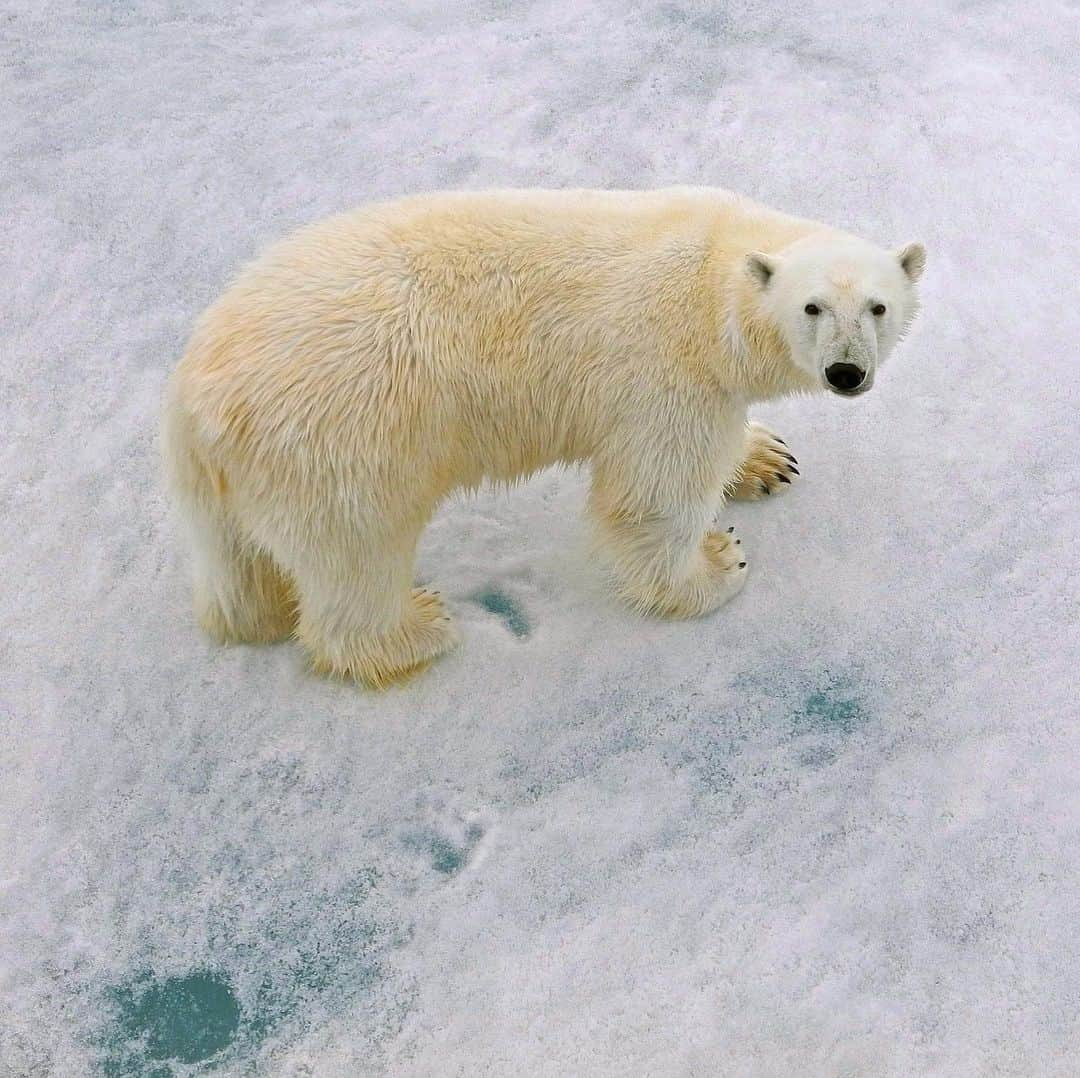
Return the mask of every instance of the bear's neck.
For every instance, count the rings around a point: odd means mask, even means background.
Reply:
[[[790,351],[778,326],[761,309],[748,284],[737,279],[728,283],[726,307],[721,335],[721,346],[741,391],[751,400],[766,400],[786,396],[798,391],[800,386],[792,384]],[[739,266],[744,261],[740,255]]]

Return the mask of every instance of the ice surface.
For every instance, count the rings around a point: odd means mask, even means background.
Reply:
[[[3,628],[0,649],[0,1073],[8,1075],[265,1074],[1075,1075],[1080,1031],[1080,824],[1076,535],[1080,40],[1076,4],[559,2],[238,4],[7,1],[0,16],[0,301]],[[689,625],[639,621],[612,601],[585,555],[581,474],[566,472],[447,506],[424,540],[420,569],[454,605],[467,644],[414,685],[379,696],[308,677],[295,647],[218,649],[192,627],[185,562],[157,481],[155,433],[161,389],[192,322],[241,260],[295,224],[375,197],[447,186],[718,183],[891,243],[923,238],[930,252],[921,323],[866,399],[791,402],[760,411],[794,447],[804,478],[777,502],[730,508],[752,563],[746,591],[719,615]]]

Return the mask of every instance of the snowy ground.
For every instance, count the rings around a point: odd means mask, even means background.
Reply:
[[[717,1075],[1073,1075],[1080,1041],[1080,824],[1076,533],[1080,203],[1077,4],[556,2],[242,4],[5,1],[0,17],[0,326],[2,377],[0,728],[0,1073],[7,1075]],[[611,601],[583,550],[581,474],[547,473],[520,490],[450,504],[425,538],[420,568],[453,602],[467,645],[413,686],[380,697],[309,677],[296,647],[218,649],[199,636],[189,616],[186,566],[159,487],[154,439],[161,391],[193,319],[242,260],[293,225],[374,197],[451,185],[652,186],[675,182],[720,184],[890,243],[922,238],[930,251],[921,323],[866,399],[798,401],[763,410],[798,455],[804,481],[773,503],[730,509],[751,558],[751,582],[721,614],[691,625],[639,621]]]

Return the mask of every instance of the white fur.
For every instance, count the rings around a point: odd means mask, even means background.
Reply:
[[[706,613],[737,593],[746,577],[741,546],[710,523],[725,491],[751,498],[789,480],[789,456],[769,433],[746,423],[747,402],[824,388],[825,369],[841,355],[866,366],[870,381],[916,311],[913,285],[925,258],[917,244],[891,253],[816,223],[789,217],[718,189],[684,189],[651,192],[517,191],[431,195],[363,208],[300,231],[247,268],[200,321],[171,382],[163,427],[170,483],[193,536],[196,607],[203,625],[221,639],[270,640],[294,632],[308,648],[317,668],[380,686],[422,667],[457,640],[438,594],[412,587],[414,545],[440,499],[456,488],[517,479],[556,462],[591,461],[593,475],[590,509],[619,593],[641,610],[679,618]],[[811,299],[822,308],[814,320],[803,311]],[[887,305],[884,317],[868,313],[876,301]]]

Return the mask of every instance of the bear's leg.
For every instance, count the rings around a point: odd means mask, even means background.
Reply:
[[[247,535],[224,502],[225,476],[208,465],[196,441],[192,416],[175,400],[175,391],[169,397],[163,424],[163,447],[169,483],[189,538],[193,557],[195,613],[203,629],[217,640],[250,643],[272,642],[290,636],[295,622],[296,608],[291,582],[275,561]]]
[[[417,536],[356,535],[347,543],[312,544],[312,549],[322,556],[294,567],[300,599],[300,617],[296,635],[309,651],[315,671],[355,680],[381,689],[424,669],[433,659],[456,646],[459,638],[437,592],[413,586],[413,562]]]
[[[643,462],[640,470],[622,463],[616,468],[595,466],[589,506],[596,521],[601,550],[613,570],[617,592],[636,609],[666,617],[687,618],[711,612],[740,591],[746,579],[746,562],[739,541],[731,531],[711,530],[710,526],[721,483],[711,475],[703,458],[693,466],[648,482],[649,466]]]
[[[777,436],[760,423],[752,422],[747,425],[744,456],[728,489],[728,496],[736,500],[755,501],[784,490],[799,473],[796,459]]]
[[[209,514],[190,521],[193,554],[195,610],[200,624],[209,635],[222,642],[271,643],[290,636],[296,621],[296,605],[291,583],[270,557],[241,538],[227,519]]]

